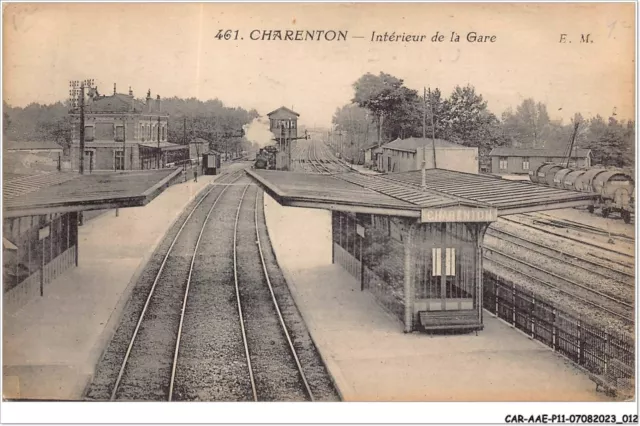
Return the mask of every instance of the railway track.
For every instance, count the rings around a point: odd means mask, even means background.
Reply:
[[[558,218],[548,214],[540,212],[530,214],[526,213],[521,215],[541,224],[541,225],[572,229],[582,232],[586,232],[595,235],[613,238],[629,243],[633,243],[635,239],[626,235],[618,233],[612,233],[600,228],[564,218]]]
[[[245,197],[250,187],[247,185],[238,205],[234,228],[234,282],[240,327],[242,332],[245,353],[254,401],[314,401],[313,395],[274,294],[264,258],[262,245],[258,231],[258,211],[257,207],[259,192],[255,186],[251,186],[250,197]],[[237,226],[241,222],[247,225],[252,222],[253,226]]]
[[[161,399],[172,400],[175,372],[184,316],[184,308],[188,295],[194,262],[203,231],[214,208],[229,186],[213,185],[201,199],[195,204],[175,235],[168,249],[152,284],[123,358],[109,400],[123,399],[128,400],[138,399],[141,388],[149,399]],[[245,172],[230,174],[228,183],[233,183],[242,177]],[[210,206],[208,210],[199,208],[206,201]],[[154,353],[154,359],[150,361],[145,354]],[[193,241],[193,234],[198,234],[197,240]]]
[[[605,247],[601,245],[595,244],[579,239],[558,233],[550,231],[546,229],[503,216],[501,219],[508,222],[536,230],[536,231],[555,236],[571,241],[575,242],[607,252],[613,254],[617,255],[623,258],[632,260],[635,259],[635,256],[616,250]],[[628,267],[632,267],[630,263],[621,263]]]
[[[633,324],[634,320],[634,306],[621,299],[611,296],[548,271],[540,267],[516,258],[508,254],[494,248],[485,248],[484,253],[484,259],[511,271],[523,276],[528,280],[533,280],[555,291],[573,298],[584,304],[597,309],[617,318],[629,324]],[[508,261],[516,263],[517,267],[512,264],[507,264]],[[496,259],[496,255],[502,260]],[[568,286],[571,290],[567,290]],[[566,284],[559,284],[562,282]],[[552,279],[555,283],[551,282]]]
[[[612,267],[600,262],[593,261],[577,255],[571,254],[544,244],[528,240],[508,231],[490,227],[486,235],[494,237],[519,247],[524,248],[530,251],[547,257],[554,260],[565,263],[572,266],[607,279],[615,280],[623,285],[631,288],[635,288],[635,275],[631,272]]]
[[[263,214],[258,214],[259,189],[241,171],[221,178],[181,217],[177,231],[171,230],[150,268],[140,279],[125,310],[129,313],[122,321],[100,364],[85,398],[96,400],[170,401],[174,400],[235,401],[306,401],[339,399],[274,260],[265,231]],[[275,294],[270,274],[277,274]]]

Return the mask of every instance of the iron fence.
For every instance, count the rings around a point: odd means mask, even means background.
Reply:
[[[632,381],[635,371],[635,342],[632,336],[607,328],[595,325],[578,316],[571,314],[565,309],[560,308],[550,301],[500,277],[490,272],[484,271],[484,281],[483,302],[486,309],[531,337],[552,348],[595,375],[601,376],[615,386],[620,381]]]

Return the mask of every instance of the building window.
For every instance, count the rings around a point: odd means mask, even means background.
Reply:
[[[122,149],[118,149],[120,150],[115,150],[114,155],[114,170],[124,170],[124,153]]]
[[[529,157],[523,157],[522,162],[522,169],[525,170],[529,170],[530,166],[529,159]]]
[[[455,268],[456,262],[456,257],[455,248],[445,248],[445,276],[455,276],[456,274]],[[441,266],[442,262],[442,248],[432,248],[432,276],[441,276],[442,274]]]
[[[163,126],[162,129],[162,140],[165,141],[166,141],[166,127]]]
[[[123,142],[125,140],[124,137],[124,126],[116,126],[115,130],[115,141],[119,142]]]
[[[500,170],[507,170],[508,166],[508,158],[506,157],[500,157],[499,160],[499,166]]]
[[[85,126],[84,137],[85,141],[93,141],[94,139],[94,127],[92,126]]]
[[[292,129],[296,128],[296,124],[295,120],[292,120],[291,123],[291,127]]]

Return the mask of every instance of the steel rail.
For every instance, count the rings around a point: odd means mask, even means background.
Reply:
[[[205,228],[210,216],[221,197],[230,185],[226,185],[216,198],[214,202],[211,206],[204,220],[197,239],[193,255],[191,261],[188,274],[181,312],[174,355],[173,359],[168,399],[170,401],[172,400],[174,384],[180,345],[180,340],[182,335],[182,331],[184,319],[189,292],[191,279],[195,262],[197,251]]]
[[[611,249],[595,244],[575,238],[574,238],[557,233],[538,227],[525,223],[521,222],[502,216],[500,219],[537,230],[541,232],[563,238],[572,241],[584,244],[598,249],[616,254],[621,256],[631,258],[635,256],[615,250]]]
[[[148,295],[130,341],[118,374],[110,399],[111,401],[115,400],[116,395],[123,375],[130,356],[130,354],[138,334],[138,332],[143,321],[157,284],[166,264],[170,254],[175,244],[182,233],[184,228],[196,210],[200,205],[213,190],[217,186],[213,184],[206,194],[200,198],[180,227],[164,257]],[[225,189],[216,197],[216,201],[221,196]],[[232,173],[227,177],[231,177],[239,173]],[[234,181],[240,178],[242,176],[238,176]]]
[[[634,275],[617,269],[612,268],[600,263],[585,259],[585,258],[562,251],[541,243],[528,240],[506,231],[493,228],[489,228],[486,235],[488,235],[538,254],[558,260],[562,262],[608,279],[617,279],[605,273],[579,265],[568,260],[561,259],[554,256],[541,250],[529,247],[526,244],[537,246],[561,256],[567,256],[584,263],[610,271],[615,274],[619,274],[629,278],[634,278]],[[494,234],[502,234],[517,240],[527,242],[524,244],[506,239]],[[618,282],[626,286],[633,286],[635,285],[619,281]]]
[[[238,278],[237,257],[237,230],[241,206],[247,191],[250,185],[246,185],[239,202],[236,214],[234,229],[233,254],[234,276],[236,296],[241,330],[247,363],[251,384],[253,397],[254,401],[258,401],[255,383],[248,346],[244,321],[241,303]]]
[[[524,213],[521,215],[536,220],[542,220],[546,219],[560,224],[566,224],[566,227],[580,231],[602,236],[608,236],[612,238],[616,238],[628,242],[634,242],[635,238],[622,234],[613,232],[613,233],[601,228],[595,226],[572,220],[553,216],[543,212],[536,212],[532,213]],[[549,226],[555,226],[550,223],[546,225],[543,221],[542,224]],[[536,215],[543,216],[541,217],[536,217]]]
[[[605,307],[601,304],[580,296],[572,292],[562,289],[558,286],[538,278],[531,276],[520,270],[490,257],[485,257],[485,259],[495,263],[505,268],[525,276],[559,292],[572,297],[617,317],[631,323],[634,321],[633,317],[619,313]],[[563,280],[576,285],[580,288],[626,307],[633,309],[633,306],[597,291],[591,289],[558,276],[533,265],[529,264],[497,250],[485,248],[485,251],[493,252],[531,268],[559,278]]]
[[[255,214],[256,240],[264,274],[271,296],[275,308],[290,349],[305,387],[305,389],[311,401],[315,401],[313,395],[300,362],[296,351],[288,331],[282,315],[276,298],[273,289],[268,273],[260,239],[258,223],[258,198],[261,191],[257,191],[255,201]]]

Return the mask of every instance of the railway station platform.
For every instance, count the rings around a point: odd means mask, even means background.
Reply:
[[[359,281],[331,260],[331,213],[326,211],[282,206],[265,195],[265,215],[270,236],[277,259],[311,335],[344,401],[609,401],[608,397],[596,392],[593,382],[567,360],[485,312],[483,330],[480,334],[430,335],[415,333],[402,333],[403,323],[383,309],[370,293],[361,291]]]
[[[112,209],[79,227],[79,243],[81,247],[78,266],[65,272],[50,283],[46,294],[31,301],[16,312],[3,314],[3,397],[9,399],[77,400],[81,398],[95,366],[118,324],[120,314],[139,275],[143,270],[149,258],[168,230],[192,199],[219,176],[199,176],[196,184],[191,173],[189,181],[173,185],[144,207],[120,209],[117,217]],[[223,172],[242,166],[242,164],[223,166]]]

